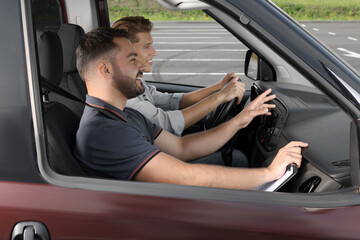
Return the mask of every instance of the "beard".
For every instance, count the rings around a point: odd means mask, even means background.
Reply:
[[[127,99],[130,99],[138,96],[144,93],[145,89],[141,81],[140,87],[136,82],[136,79],[133,78],[128,76],[118,75],[120,76],[114,77],[113,82],[114,87],[120,91]],[[140,72],[141,73],[140,71],[138,74],[138,76]]]

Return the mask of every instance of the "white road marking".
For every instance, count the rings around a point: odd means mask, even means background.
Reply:
[[[345,56],[355,58],[359,58],[360,60],[360,54],[355,52],[353,52],[343,48],[336,48],[339,50],[348,53],[346,54],[342,54]]]
[[[247,49],[156,49],[157,52],[237,52],[244,52],[249,50]]]
[[[355,41],[359,40],[358,39],[350,37],[347,37],[347,39]]]
[[[312,29],[315,31],[319,31],[319,29],[315,28]]]
[[[164,72],[160,73],[156,73],[156,72],[154,73],[142,73],[145,75],[187,75],[185,76],[192,75],[198,75],[205,76],[203,75],[216,76],[223,76],[227,74],[228,73],[162,73]],[[244,73],[236,73],[236,75],[244,75]]]
[[[190,33],[182,32],[171,33],[165,32],[161,32],[163,33],[157,32],[152,32],[151,34],[152,36],[161,35],[199,35],[199,33],[197,32],[188,32]],[[226,32],[221,32],[223,33],[217,32],[206,32],[208,33],[206,33],[204,32],[200,34],[213,35],[226,35],[233,36],[230,33]]]
[[[330,35],[331,35],[335,36],[336,34],[337,33],[329,32],[327,33]]]
[[[167,37],[153,37],[153,39],[218,39],[222,37],[220,37],[196,37],[197,36],[191,37],[171,37],[165,36]]]
[[[183,25],[181,26],[172,24],[170,25],[161,25],[163,26],[157,25],[155,28],[155,30],[163,29],[164,30],[185,29],[209,29],[220,30],[224,30],[224,28],[220,26],[218,27],[214,26],[210,26],[200,25],[202,26],[196,25],[194,26],[193,24]]]
[[[233,62],[240,61],[245,61],[245,59],[153,59],[154,62],[189,62],[187,61],[194,62],[202,62],[206,61],[223,62],[229,61]]]
[[[205,29],[201,28],[195,29],[196,28],[192,29],[185,28],[181,29],[156,29],[153,31],[162,31],[171,32],[175,32],[175,31],[180,33],[185,32],[204,32],[209,31],[224,32],[228,33],[228,31],[224,29]],[[182,32],[179,32],[180,31]]]
[[[239,42],[154,42],[154,44],[182,44],[186,45],[191,44],[242,44]]]
[[[301,24],[302,27],[306,27],[306,25],[305,24]]]

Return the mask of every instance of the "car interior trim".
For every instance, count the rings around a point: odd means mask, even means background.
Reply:
[[[113,180],[94,179],[85,177],[71,177],[58,174],[51,170],[43,156],[46,156],[43,136],[39,135],[37,138],[37,147],[39,147],[38,156],[40,156],[38,159],[41,173],[48,182],[57,185],[65,187],[102,191],[108,191],[129,194],[136,194],[152,196],[187,198],[213,200],[225,200],[231,202],[239,202],[264,203],[264,199],[270,204],[278,205],[315,207],[334,207],[346,205],[352,205],[359,204],[360,200],[357,194],[353,194],[354,190],[352,187],[331,192],[306,194],[286,193],[267,193],[252,191],[248,191],[221,189],[200,187],[186,186],[167,184],[152,183],[132,182]],[[34,117],[34,125],[38,124],[41,117],[40,110],[35,106],[40,106],[34,97],[32,104]],[[249,31],[242,27],[241,31]],[[33,84],[29,79],[29,85]],[[265,45],[262,41],[260,45]],[[267,44],[267,49],[271,50]],[[34,91],[34,85],[31,90]],[[340,192],[343,194],[338,194]]]
[[[353,98],[358,102],[353,104],[357,104],[357,106],[360,106],[360,94],[348,84],[341,78],[332,71],[331,69],[327,68],[328,71],[335,77],[336,77],[339,82],[343,84],[343,85],[353,97]]]
[[[29,96],[30,100],[31,112],[33,120],[33,128],[35,145],[38,164],[40,170],[41,171],[46,154],[45,149],[45,144],[44,131],[42,123],[41,107],[39,91],[35,89],[40,89],[39,82],[34,79],[38,79],[37,70],[38,69],[34,69],[35,65],[30,63],[36,62],[36,54],[33,48],[30,47],[30,45],[36,45],[34,40],[35,38],[33,35],[32,17],[30,13],[31,9],[30,2],[23,0],[20,1],[22,19],[24,43],[25,52],[28,83],[29,90],[30,94]]]

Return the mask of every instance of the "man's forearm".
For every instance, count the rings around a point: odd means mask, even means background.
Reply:
[[[180,110],[188,107],[193,105],[194,104],[199,102],[205,98],[218,91],[222,89],[221,88],[219,85],[220,84],[215,84],[208,87],[197,90],[193,92],[191,92],[184,94],[179,104],[179,108]]]
[[[251,190],[264,184],[271,181],[275,180],[274,176],[268,168],[258,168],[254,169],[242,168],[233,168],[210,165],[196,164],[191,164],[188,169],[189,173],[189,176],[198,176],[198,177],[190,179],[189,185],[193,185],[210,187],[225,188],[236,189]]]
[[[162,152],[157,155],[148,163],[144,167],[136,177],[136,180],[143,181],[159,182],[176,184],[187,185],[222,188],[239,189],[252,189],[270,181],[275,180],[273,172],[268,168],[247,169],[237,168],[232,168],[212,165],[200,164],[188,164],[178,160]]]
[[[190,135],[187,135],[181,138],[182,146],[182,154],[181,159],[185,161],[189,161],[197,159],[208,155],[213,153],[223,146],[227,141],[231,139],[239,129],[239,125],[236,118],[234,118],[224,123],[215,128],[211,129],[207,131]]]
[[[193,105],[182,110],[181,109],[184,118],[185,124],[185,129],[191,126],[196,123],[202,119],[212,111],[220,104],[224,101],[222,99],[220,94],[214,94]]]
[[[276,105],[266,103],[268,102],[276,97],[276,95],[269,95],[272,89],[268,89],[251,102],[238,114],[230,120],[208,131],[196,134],[185,136],[181,138],[175,138],[166,132],[157,138],[156,143],[160,145],[160,149],[166,149],[166,152],[184,161],[190,161],[210,154],[216,151],[222,146],[242,128],[246,127],[252,121],[254,117],[262,115],[271,115],[270,109],[274,109]],[[172,144],[167,140],[172,137],[174,142],[174,147],[168,147]]]

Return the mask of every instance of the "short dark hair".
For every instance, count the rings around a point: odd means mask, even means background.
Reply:
[[[121,29],[107,28],[98,28],[87,33],[83,35],[76,50],[77,68],[80,75],[85,81],[84,75],[87,70],[88,64],[93,61],[102,57],[110,57],[114,55],[106,56],[115,50],[120,51],[118,45],[113,41],[116,37],[129,39],[129,35],[126,31]]]
[[[121,29],[123,29],[127,31],[129,35],[129,38],[132,43],[135,43],[139,41],[138,37],[136,36],[138,33],[145,32],[151,32],[153,28],[153,24],[150,20],[145,18],[141,16],[127,16],[129,17],[124,17],[116,21],[112,26],[112,28]]]

